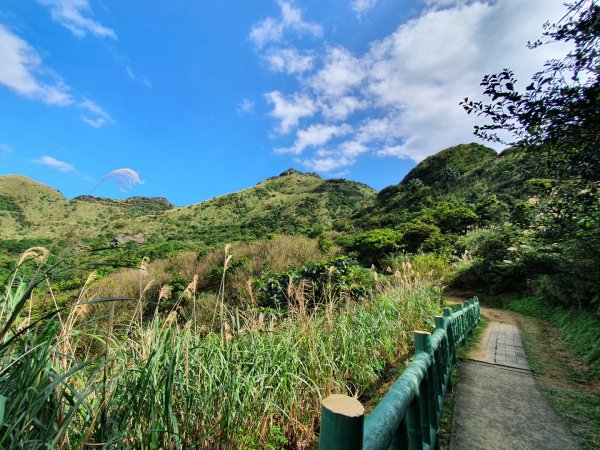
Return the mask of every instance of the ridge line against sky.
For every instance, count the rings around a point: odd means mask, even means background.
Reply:
[[[549,59],[565,52],[555,45],[529,50],[525,44],[540,37],[543,22],[559,19],[564,11],[561,0],[413,0],[356,0],[342,4],[333,0],[228,1],[218,5],[174,5],[152,0],[138,8],[111,0],[6,0],[0,8],[0,147],[0,173],[22,173],[59,189],[69,198],[79,194],[116,167],[133,167],[148,183],[136,188],[135,195],[164,196],[181,205],[246,188],[291,166],[330,177],[344,176],[378,188],[398,182],[416,162],[448,146],[476,141],[471,132],[478,119],[467,116],[458,104],[463,97],[479,97],[481,76],[510,66],[523,83]],[[106,192],[116,197],[124,196],[119,192]]]

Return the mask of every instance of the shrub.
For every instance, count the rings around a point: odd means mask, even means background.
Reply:
[[[360,262],[368,265],[375,264],[386,255],[393,254],[403,249],[404,245],[402,242],[403,238],[402,232],[388,228],[376,229],[364,232],[357,235],[350,241],[345,249],[355,253]]]
[[[414,222],[405,223],[400,226],[400,228],[403,234],[402,242],[405,250],[412,253],[418,251],[422,246],[425,241],[429,240],[435,236],[440,236],[440,228],[435,225],[418,221],[412,221]],[[435,247],[434,241],[430,241],[429,247]]]
[[[446,202],[440,204],[432,211],[438,225],[443,233],[460,233],[466,230],[470,226],[476,223],[478,219],[478,217],[473,210],[463,205],[452,205]]]
[[[260,306],[280,308],[286,306],[292,301],[301,301],[312,307],[332,299],[346,296],[353,300],[359,300],[370,294],[374,284],[373,274],[369,270],[359,267],[349,257],[342,256],[328,261],[310,262],[298,268],[294,267],[280,273],[265,271],[254,283],[254,291]]]

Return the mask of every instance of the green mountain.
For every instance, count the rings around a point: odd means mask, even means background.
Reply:
[[[9,274],[18,255],[31,246],[54,243],[53,254],[57,259],[68,253],[74,262],[86,255],[87,263],[78,265],[108,273],[122,267],[135,267],[144,256],[156,260],[184,250],[195,250],[199,259],[205,250],[227,242],[252,242],[278,235],[304,235],[314,239],[320,235],[319,248],[330,248],[333,242],[347,254],[370,266],[402,252],[428,252],[446,256],[470,254],[477,260],[469,277],[499,292],[511,288],[524,289],[533,281],[540,283],[557,273],[570,273],[560,279],[564,286],[551,286],[555,292],[573,292],[575,279],[585,302],[600,280],[597,271],[572,269],[579,266],[594,267],[598,251],[584,252],[583,248],[598,249],[596,205],[598,201],[597,189],[577,189],[577,185],[558,181],[544,149],[510,148],[500,153],[479,144],[464,144],[446,149],[423,160],[399,183],[377,192],[366,185],[342,179],[325,180],[315,174],[299,172],[291,169],[244,190],[185,207],[175,207],[163,198],[132,198],[120,200],[83,196],[68,200],[54,189],[21,176],[0,176],[0,278]]]
[[[541,177],[537,159],[515,148],[508,149],[499,154],[492,149],[478,144],[462,144],[442,151],[425,159],[409,172],[399,184],[387,187],[378,193],[375,203],[370,207],[357,213],[354,219],[363,229],[387,227],[395,228],[399,224],[414,221],[440,224],[439,216],[450,210],[461,211],[465,214],[471,210],[470,219],[465,221],[464,226],[498,223],[511,219],[524,201],[548,191],[551,181]],[[452,231],[465,231],[463,228]]]
[[[291,169],[275,177],[271,177],[250,188],[185,207],[175,207],[163,198],[149,198],[137,197],[121,200],[83,196],[68,201],[59,191],[19,175],[0,176],[0,240],[40,239],[45,240],[62,239],[67,236],[107,243],[119,237],[145,234],[142,239],[191,241],[209,244],[235,240],[261,238],[273,233],[318,235],[322,231],[332,229],[336,224],[349,219],[356,211],[373,203],[377,191],[363,184],[341,179],[324,180],[315,174],[303,173]]]

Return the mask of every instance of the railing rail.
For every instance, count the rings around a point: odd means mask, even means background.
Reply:
[[[333,450],[434,449],[439,431],[441,411],[446,393],[452,389],[451,380],[452,365],[456,361],[455,350],[457,346],[464,342],[480,318],[479,301],[476,298],[454,306],[454,310],[446,307],[443,311],[444,315],[435,317],[435,330],[431,333],[424,331],[414,331],[415,355],[413,360],[371,413],[365,419],[363,406],[356,399],[343,395],[331,395],[323,401],[321,409],[320,449],[325,450]]]

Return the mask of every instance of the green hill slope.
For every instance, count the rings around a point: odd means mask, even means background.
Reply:
[[[375,204],[356,215],[355,220],[365,229],[381,227],[395,227],[399,224],[415,220],[431,221],[428,216],[435,216],[437,210],[459,208],[471,210],[477,217],[472,219],[471,224],[485,225],[491,223],[501,223],[510,218],[522,202],[534,196],[543,194],[550,180],[532,177],[539,176],[540,170],[532,170],[536,165],[536,159],[515,149],[509,149],[499,154],[487,147],[477,144],[464,144],[449,148],[427,158],[410,171],[399,184],[390,186],[379,192]]]
[[[272,233],[318,235],[321,231],[330,229],[343,221],[348,220],[355,211],[373,203],[377,192],[366,185],[346,180],[325,180],[314,174],[306,174],[292,170],[288,170],[280,175],[263,181],[255,186],[239,192],[214,198],[204,202],[184,208],[173,209],[164,214],[162,232],[169,237],[174,233],[190,238],[197,237],[210,242],[264,237]]]
[[[18,239],[28,237],[34,238],[51,236],[60,228],[65,219],[64,215],[68,212],[68,200],[58,191],[50,187],[20,175],[10,175],[0,177],[0,239]]]
[[[261,238],[273,233],[288,234],[318,234],[333,227],[341,221],[347,220],[359,209],[372,204],[377,192],[366,185],[346,180],[325,180],[314,174],[306,174],[291,169],[278,176],[270,178],[250,188],[183,208],[174,207],[165,198],[147,198],[137,197],[121,200],[81,196],[69,201],[56,190],[22,176],[0,176],[0,240],[39,239],[50,240],[61,239],[68,235],[108,243],[118,235],[132,235],[144,233],[156,240],[182,240],[209,244],[235,240]]]

